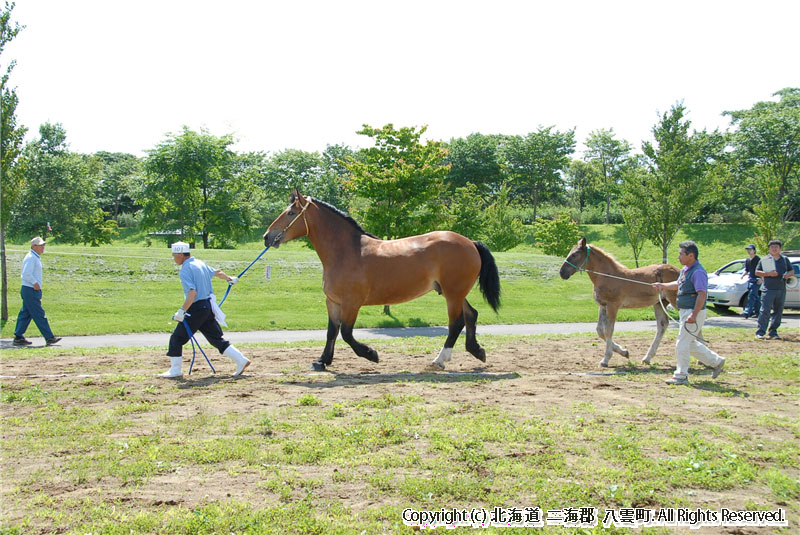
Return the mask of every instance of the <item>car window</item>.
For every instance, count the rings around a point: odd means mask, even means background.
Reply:
[[[728,273],[744,273],[744,261],[737,261],[729,264],[730,265],[725,266],[719,270],[719,274]]]

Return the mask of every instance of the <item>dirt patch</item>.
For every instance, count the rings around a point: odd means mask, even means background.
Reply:
[[[163,351],[136,351],[91,356],[53,353],[27,358],[4,358],[0,370],[3,395],[45,395],[97,389],[99,395],[59,396],[59,402],[66,408],[117,411],[123,400],[135,396],[144,409],[121,415],[129,424],[124,430],[109,434],[121,443],[150,433],[161,417],[190,422],[197,419],[298,405],[299,398],[310,393],[325,407],[364,400],[378,400],[385,396],[418,396],[428,404],[464,410],[471,406],[492,407],[522,417],[574,417],[576,405],[584,403],[592,414],[625,409],[627,422],[636,426],[658,426],[665,413],[679,412],[688,426],[701,426],[714,414],[722,415],[712,422],[724,430],[768,440],[797,440],[785,425],[767,429],[761,419],[768,414],[777,418],[796,419],[796,395],[786,393],[798,385],[779,376],[754,379],[752,373],[738,364],[737,355],[767,353],[795,360],[800,352],[800,336],[788,334],[783,341],[736,340],[732,335],[712,342],[712,348],[727,359],[725,371],[716,381],[710,379],[710,371],[693,360],[689,387],[670,387],[664,383],[674,368],[674,337],[665,340],[651,367],[639,364],[651,341],[648,335],[621,337],[617,341],[631,350],[631,361],[615,355],[609,368],[599,368],[603,346],[590,336],[558,339],[531,338],[508,342],[494,342],[486,336],[487,362],[483,364],[462,350],[455,351],[445,373],[429,368],[435,353],[401,353],[396,347],[382,350],[380,363],[374,364],[356,356],[341,342],[330,371],[313,373],[307,370],[322,347],[249,349],[243,351],[253,362],[243,378],[232,378],[233,364],[215,351],[208,353],[218,373],[213,376],[201,355],[196,358],[194,374],[177,381],[154,377],[169,366]],[[5,500],[16,493],[44,494],[62,501],[102,495],[106,501],[133,502],[131,507],[166,508],[176,505],[190,507],[212,500],[236,499],[252,503],[275,503],[281,495],[281,474],[275,474],[270,484],[269,468],[259,470],[216,464],[212,467],[188,466],[176,473],[160,474],[145,479],[143,484],[129,485],[113,476],[86,484],[67,478],[52,478],[38,485],[33,478],[59,460],[77,452],[66,450],[13,458],[14,468],[3,470],[2,495]],[[369,470],[307,464],[284,477],[339,482],[314,488],[315,497],[339,501],[356,513],[373,507],[402,504],[397,495],[365,493],[363,479],[369,477]],[[722,493],[703,491],[687,496],[693,507],[745,507],[753,489]],[[1,407],[3,418],[31,416],[41,404],[5,402]],[[4,513],[6,522],[23,521],[31,513],[13,506]],[[530,452],[515,452],[511,456],[540,455],[536,447]],[[719,532],[750,533],[748,528],[729,529]],[[159,405],[157,412],[147,411],[147,402]],[[114,397],[115,384],[120,386],[120,400]],[[4,439],[15,433],[11,429],[3,429]],[[183,369],[187,372],[190,350]]]

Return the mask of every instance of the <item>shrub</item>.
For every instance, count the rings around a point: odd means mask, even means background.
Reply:
[[[538,220],[535,227],[535,235],[537,244],[542,248],[545,254],[557,256],[566,256],[579,238],[579,227],[567,213],[563,213],[553,220]]]

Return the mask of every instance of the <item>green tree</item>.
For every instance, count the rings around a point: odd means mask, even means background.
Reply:
[[[489,136],[474,132],[465,138],[452,138],[449,143],[449,153],[445,161],[451,165],[446,181],[452,191],[470,184],[476,185],[482,194],[493,196],[498,192],[504,177],[498,155],[498,136]]]
[[[27,236],[40,235],[46,238],[50,236],[67,243],[87,243],[94,245],[109,243],[116,232],[116,222],[107,220],[95,196],[98,182],[99,164],[98,159],[70,152],[66,140],[66,132],[60,124],[44,123],[39,130],[40,137],[26,146],[24,153],[26,163],[24,188],[11,223],[18,234]]]
[[[749,109],[723,112],[731,118],[731,124],[737,128],[732,135],[732,143],[735,149],[735,155],[745,171],[758,167],[768,171],[779,184],[778,199],[785,206],[785,210],[781,215],[782,221],[790,220],[800,213],[800,88],[789,87],[776,92],[773,96],[778,96],[780,100],[759,102]]]
[[[575,148],[574,130],[560,132],[551,127],[539,127],[538,131],[530,133],[526,137],[518,136],[510,137],[504,142],[501,151],[507,173],[511,179],[516,194],[529,200],[533,205],[533,219],[535,222],[538,204],[548,196],[562,189],[561,173],[569,163],[569,155],[573,153]]]
[[[638,166],[630,166],[624,173],[621,195],[621,209],[623,220],[623,229],[633,252],[636,267],[639,267],[638,260],[647,238],[645,220],[647,216],[647,211],[635,197],[639,190],[630,186],[648,181],[646,170]]]
[[[758,201],[753,207],[753,213],[752,220],[756,228],[753,240],[761,254],[766,254],[768,250],[768,243],[774,239],[781,238],[786,244],[797,236],[797,232],[790,228],[782,218],[786,212],[787,197],[781,197],[780,193],[782,182],[770,169],[763,167],[758,167],[751,170],[757,177],[760,185],[757,196]]]
[[[452,193],[448,207],[449,223],[449,228],[453,231],[473,239],[479,239],[484,234],[487,217],[485,211],[486,206],[485,197],[480,191],[478,185],[471,183],[457,189]]]
[[[181,237],[193,242],[195,233],[201,233],[205,248],[210,247],[210,235],[215,234],[215,244],[228,245],[234,240],[247,236],[253,219],[253,207],[251,200],[253,185],[244,179],[245,175],[237,172],[236,157],[229,147],[234,141],[231,135],[216,137],[205,131],[197,132],[185,127],[180,134],[169,134],[166,139],[149,152],[144,164],[145,174],[143,186],[138,195],[137,201],[142,207],[141,227],[152,230],[178,230]]]
[[[132,213],[136,211],[134,199],[138,183],[142,181],[141,172],[141,162],[135,155],[123,153],[111,153],[102,151],[94,155],[102,161],[97,197],[104,211],[110,214],[111,218],[118,222],[119,213]]]
[[[616,140],[613,128],[609,130],[602,129],[591,131],[585,143],[586,147],[584,154],[585,161],[593,163],[598,170],[605,197],[606,207],[605,223],[609,225],[609,217],[611,201],[616,191],[624,165],[631,150],[630,144],[624,140]]]
[[[639,212],[639,219],[649,240],[662,250],[663,263],[667,263],[668,249],[676,233],[687,223],[698,214],[712,189],[710,169],[723,150],[724,138],[716,132],[707,135],[706,131],[689,133],[691,122],[685,118],[685,108],[682,103],[678,103],[665,113],[653,129],[654,142],[644,142],[643,147],[645,172],[628,174],[626,186],[628,203]]]
[[[15,88],[8,85],[9,78],[16,62],[12,59],[0,76],[0,263],[2,267],[2,301],[0,319],[4,322],[8,320],[7,292],[7,274],[5,241],[6,229],[11,217],[12,209],[15,205],[22,188],[24,174],[17,162],[22,150],[24,136],[27,130],[24,126],[17,124],[16,111],[18,100]],[[5,46],[24,28],[10,19],[15,4],[6,2],[4,7],[0,12],[0,56],[4,62],[3,53]]]
[[[391,123],[377,129],[365,124],[357,133],[373,138],[374,147],[361,150],[358,158],[349,157],[345,166],[352,176],[345,182],[345,189],[355,197],[350,208],[353,214],[370,232],[388,239],[423,233],[434,229],[446,219],[443,195],[445,190],[444,182],[450,167],[445,162],[447,150],[442,142],[432,141],[422,144],[421,139],[427,128],[403,127],[397,129]]]
[[[599,174],[595,166],[581,160],[575,160],[573,159],[565,171],[564,176],[566,185],[579,209],[580,213],[589,204],[593,204],[599,197],[600,193],[598,188],[599,184]]]
[[[488,206],[485,211],[486,223],[481,237],[493,251],[505,251],[514,247],[523,242],[525,235],[525,229],[521,220],[513,214],[510,197],[511,186],[503,185],[493,203]]]

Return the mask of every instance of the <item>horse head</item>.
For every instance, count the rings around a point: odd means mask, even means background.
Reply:
[[[587,245],[585,237],[582,237],[569,253],[561,267],[559,273],[562,279],[567,280],[576,272],[583,268],[588,261],[589,257],[589,249]]]
[[[309,205],[313,204],[311,197],[303,197],[295,187],[291,193],[289,206],[272,222],[263,236],[264,240],[265,246],[278,248],[281,243],[285,243],[308,234],[308,223],[305,216],[305,212]],[[302,218],[303,223],[294,224]]]

